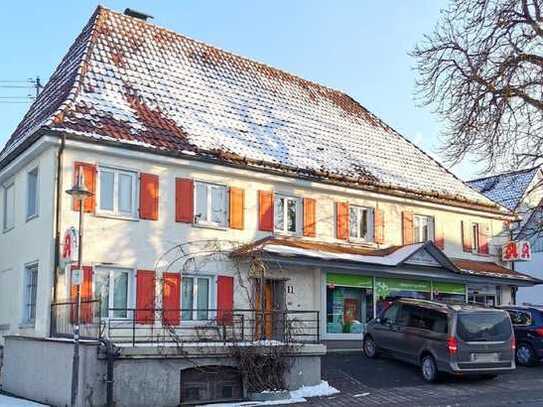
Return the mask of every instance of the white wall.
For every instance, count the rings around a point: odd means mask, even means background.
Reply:
[[[15,180],[15,227],[7,232],[2,232],[4,207],[3,190],[0,187],[0,342],[3,335],[16,333],[41,336],[47,335],[49,328],[49,309],[53,276],[54,248],[53,223],[54,199],[56,164],[56,148],[48,147],[41,151],[30,154],[15,166],[7,168],[0,172],[0,185],[9,180]],[[35,326],[22,324],[23,316],[23,302],[24,272],[25,264],[37,261],[39,265],[38,275],[37,310]],[[38,217],[26,220],[27,173],[37,166],[39,170],[39,210]]]
[[[528,274],[536,278],[543,280],[543,253],[532,253],[532,260],[528,262],[516,262],[515,267],[516,271]],[[517,303],[520,304],[524,303],[539,304],[543,304],[543,285],[540,285],[532,287],[519,288],[517,295]]]

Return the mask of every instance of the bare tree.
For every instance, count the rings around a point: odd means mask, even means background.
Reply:
[[[543,154],[543,0],[451,0],[450,7],[442,12],[441,18],[433,33],[426,35],[411,53],[416,58],[418,71],[417,90],[423,104],[431,105],[445,122],[443,151],[453,165],[471,154],[486,164],[489,170],[498,167],[514,167],[540,163]]]

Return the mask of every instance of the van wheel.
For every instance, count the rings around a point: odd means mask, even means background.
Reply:
[[[377,346],[374,340],[371,336],[367,335],[364,339],[363,344],[363,349],[365,356],[369,358],[369,359],[373,359],[377,357],[378,355]]]
[[[422,358],[421,365],[421,372],[423,377],[426,382],[430,383],[434,383],[438,378],[438,371],[436,363],[434,358],[430,355],[426,355]]]
[[[522,366],[535,366],[537,359],[535,353],[533,349],[530,344],[524,343],[520,343],[516,351],[516,359],[518,363]]]

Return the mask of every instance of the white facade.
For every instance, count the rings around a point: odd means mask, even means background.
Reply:
[[[72,209],[72,198],[64,192],[72,186],[74,162],[83,162],[105,167],[153,174],[159,176],[159,215],[156,221],[119,217],[97,211],[85,216],[83,263],[94,266],[96,271],[115,270],[128,272],[127,307],[135,307],[135,270],[155,270],[158,257],[177,244],[205,240],[220,240],[247,243],[271,235],[258,230],[258,190],[268,190],[294,197],[316,199],[316,237],[305,239],[337,243],[334,202],[347,200],[350,204],[362,207],[383,209],[385,218],[385,243],[382,247],[402,244],[401,212],[405,210],[432,217],[437,229],[445,234],[445,254],[453,258],[468,258],[473,260],[496,261],[495,255],[502,240],[498,238],[491,241],[489,257],[462,251],[460,221],[485,223],[490,226],[490,236],[502,233],[504,218],[495,214],[420,201],[416,201],[344,187],[195,161],[179,159],[68,140],[62,158],[60,222],[60,233],[73,226],[77,227],[78,213]],[[15,180],[16,204],[15,228],[0,235],[0,335],[15,334],[46,336],[49,331],[49,309],[53,288],[55,193],[58,140],[46,136],[0,173],[1,184]],[[244,218],[245,222],[243,230],[175,222],[175,178],[189,178],[225,186],[242,188],[245,192]],[[301,268],[288,272],[286,302],[289,310],[325,310],[326,273],[322,270]],[[24,268],[33,262],[39,263],[36,322],[29,325],[23,324],[24,302]],[[27,222],[25,218],[26,180],[27,172],[39,167],[39,216]],[[216,294],[213,282],[218,274],[239,277],[231,262],[212,264],[198,270],[198,276],[210,276],[209,306],[214,309]],[[59,272],[57,300],[69,299],[68,272]],[[247,295],[239,288],[242,281],[237,281],[234,300],[235,307],[247,306]],[[502,303],[511,303],[510,286],[503,286],[500,291]],[[352,241],[360,245],[378,248],[377,243]],[[96,191],[100,192],[100,181],[97,180]]]

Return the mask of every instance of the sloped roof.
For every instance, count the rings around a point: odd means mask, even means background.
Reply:
[[[472,189],[346,94],[305,80],[287,73],[196,41],[146,22],[98,7],[88,23],[67,54],[0,154],[0,161],[7,158],[22,142],[39,129],[59,130],[75,137],[145,149],[155,152],[218,160],[242,166],[277,171],[334,182],[397,193],[411,194],[429,199],[471,204],[498,212],[504,210]]]
[[[378,249],[356,245],[332,243],[294,238],[270,236],[242,246],[231,253],[232,257],[250,257],[263,254],[274,255],[285,257],[305,257],[330,262],[351,262],[393,267],[397,267],[409,261],[414,255],[422,250],[429,250],[436,259],[438,264],[454,273],[469,276],[485,277],[521,281],[530,284],[538,284],[543,282],[528,275],[520,273],[489,261],[481,261],[465,259],[449,258],[431,241],[400,246],[391,246],[387,248]]]
[[[480,192],[493,201],[511,210],[515,210],[520,203],[532,181],[540,168],[539,166],[533,168],[520,170],[472,180],[467,182],[468,185]]]

